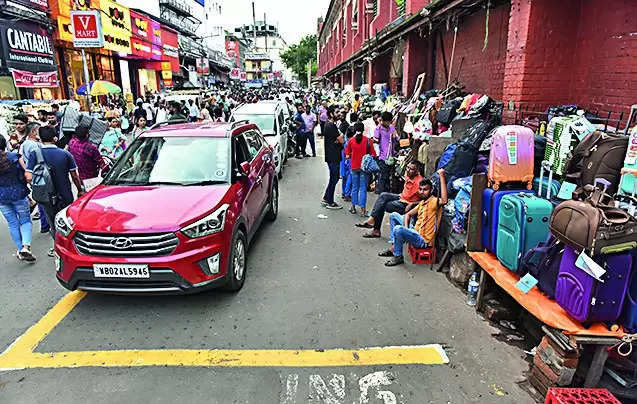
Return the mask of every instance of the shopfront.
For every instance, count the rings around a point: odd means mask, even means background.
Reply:
[[[36,22],[25,21],[11,21],[0,19],[0,31],[2,51],[2,73],[0,79],[0,99],[56,99],[60,97],[57,64],[52,37],[43,26]]]
[[[162,53],[161,72],[162,84],[166,87],[172,87],[174,84],[174,76],[180,74],[179,51],[178,53],[179,46],[178,33],[175,31],[163,25],[161,27]]]
[[[158,92],[162,89],[161,76],[162,67],[161,63],[162,57],[162,29],[161,24],[153,20],[149,16],[130,10],[132,33],[130,40],[131,44],[131,53],[126,59],[128,60],[129,70],[130,89],[125,89],[126,92],[130,91],[136,97]]]

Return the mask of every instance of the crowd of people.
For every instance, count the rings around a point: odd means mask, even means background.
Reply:
[[[354,95],[350,103],[336,104],[319,91],[300,92],[287,89],[252,91],[235,89],[225,93],[170,101],[156,94],[137,99],[134,106],[126,105],[122,97],[102,97],[100,105],[91,112],[107,120],[108,128],[99,145],[90,142],[90,127],[81,124],[70,134],[60,129],[62,115],[59,106],[52,105],[51,111],[38,111],[38,116],[16,115],[13,120],[13,132],[7,137],[0,137],[0,210],[8,223],[9,231],[17,249],[17,260],[32,262],[36,260],[31,248],[33,220],[40,220],[40,231],[55,237],[54,219],[57,213],[72,203],[74,186],[78,197],[99,184],[102,176],[133,140],[156,123],[207,122],[224,122],[229,120],[232,109],[241,104],[276,99],[284,102],[291,111],[297,158],[317,157],[315,133],[322,137],[329,178],[321,203],[325,208],[336,210],[344,207],[335,201],[336,187],[341,180],[341,198],[350,204],[349,213],[365,218],[357,227],[368,230],[362,237],[380,238],[384,215],[389,212],[391,249],[381,251],[378,256],[391,258],[385,265],[392,266],[403,263],[403,243],[407,242],[417,248],[424,248],[433,244],[443,205],[447,202],[446,185],[441,174],[441,195],[435,196],[433,182],[422,177],[417,160],[408,164],[404,179],[404,190],[399,194],[389,192],[389,180],[395,144],[399,137],[390,112],[373,111],[369,113],[362,112],[360,95]],[[54,201],[37,203],[29,196],[33,173],[44,160],[49,168],[58,196]],[[375,192],[378,196],[370,212],[367,205],[368,192]],[[72,102],[67,108],[77,108]],[[52,247],[48,255],[55,256]]]

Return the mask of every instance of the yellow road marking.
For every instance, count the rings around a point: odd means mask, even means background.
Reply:
[[[449,363],[449,361],[442,347],[437,344],[417,346],[406,346],[351,349],[296,350],[140,350],[88,351],[70,352],[38,353],[34,352],[37,346],[82,299],[87,294],[78,291],[69,293],[33,326],[13,343],[0,357],[0,369],[50,368],[100,367],[161,366],[186,366],[201,367],[205,366],[228,367],[330,367],[415,364],[430,365]]]

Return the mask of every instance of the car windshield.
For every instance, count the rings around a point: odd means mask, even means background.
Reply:
[[[118,161],[104,181],[104,185],[207,185],[225,183],[229,183],[230,167],[230,141],[226,138],[196,137],[142,137],[135,140]]]
[[[258,128],[262,131],[265,136],[269,135],[273,135],[275,130],[274,127],[275,120],[274,115],[270,114],[234,114],[234,121],[247,120],[251,123],[256,124]]]

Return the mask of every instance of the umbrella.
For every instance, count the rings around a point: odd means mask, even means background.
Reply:
[[[121,93],[121,88],[113,83],[107,81],[101,80],[97,80],[89,83],[90,87],[90,95],[95,96],[105,95],[112,94],[117,94]],[[79,95],[86,95],[86,84],[79,86],[76,92]]]

